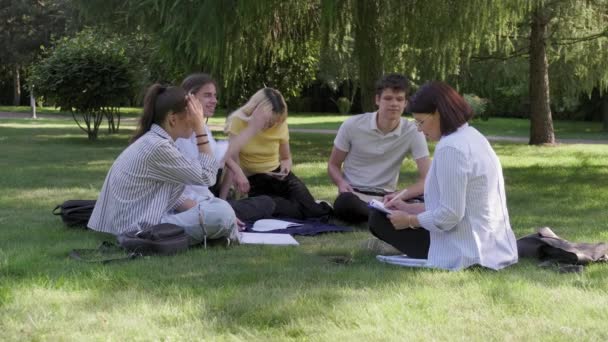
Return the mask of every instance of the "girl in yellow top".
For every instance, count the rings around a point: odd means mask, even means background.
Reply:
[[[267,124],[252,137],[239,151],[237,161],[241,169],[231,170],[223,185],[221,195],[225,197],[228,188],[233,182],[239,192],[246,193],[251,197],[262,195],[267,195],[271,197],[276,205],[273,216],[278,217],[301,219],[317,217],[326,217],[331,214],[332,208],[325,203],[316,203],[313,197],[302,181],[291,172],[292,162],[289,144],[289,133],[287,123],[287,107],[284,99],[279,91],[271,88],[263,88],[256,92],[246,104],[228,117],[226,127],[232,141],[244,130],[248,127],[251,116],[255,112],[261,111],[270,114]]]

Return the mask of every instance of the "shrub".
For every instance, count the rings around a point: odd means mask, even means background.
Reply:
[[[474,113],[475,117],[479,117],[486,122],[489,118],[487,114],[488,100],[480,97],[474,94],[464,94],[463,96],[465,100],[471,107]]]
[[[348,98],[344,97],[339,97],[337,101],[335,101],[335,103],[338,108],[339,113],[343,115],[346,115],[350,113],[351,107],[351,102]]]
[[[59,41],[49,56],[33,67],[30,81],[34,86],[37,94],[43,96],[47,102],[53,103],[62,109],[71,112],[74,119],[80,128],[87,133],[89,140],[96,140],[98,135],[98,129],[104,117],[108,118],[108,128],[110,133],[117,132],[120,125],[120,113],[117,108],[127,101],[132,95],[135,82],[126,57],[124,46],[119,39],[104,37],[91,30],[84,30],[71,39],[65,38]]]

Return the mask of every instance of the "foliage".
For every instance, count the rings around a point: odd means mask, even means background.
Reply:
[[[335,102],[340,114],[342,115],[346,115],[350,113],[351,106],[351,102],[348,98],[344,97],[339,97]]]
[[[115,109],[127,101],[132,93],[134,85],[132,70],[130,70],[124,46],[119,39],[103,37],[91,30],[84,30],[73,38],[65,38],[60,41],[49,56],[33,67],[31,81],[38,93],[63,110],[72,112],[73,117],[81,129],[87,133],[89,139],[93,140],[97,138],[98,130],[104,116],[108,118],[110,132],[118,131],[120,124],[120,112]],[[82,125],[77,116],[83,121]]]
[[[9,69],[10,75],[13,80],[13,98],[11,102],[15,105],[19,104],[21,96],[21,89],[25,88],[21,83],[22,75],[25,68],[37,58],[41,51],[41,47],[50,43],[52,37],[60,37],[78,27],[79,23],[74,13],[70,0],[23,0],[19,1],[5,0],[0,0],[0,58],[1,67]]]
[[[486,121],[490,118],[486,114],[487,107],[488,103],[488,100],[480,97],[474,94],[464,94],[463,96],[465,100],[471,107],[473,111],[475,117],[478,117]]]

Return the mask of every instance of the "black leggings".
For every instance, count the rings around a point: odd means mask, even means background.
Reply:
[[[371,233],[379,239],[388,243],[403,253],[412,258],[423,259],[427,259],[430,242],[430,236],[428,231],[423,228],[396,230],[385,214],[375,210],[370,210],[369,221],[369,228]]]
[[[265,195],[271,197],[275,204],[275,208],[273,216],[298,219],[317,218],[328,218],[332,211],[331,207],[325,203],[317,203],[304,183],[291,172],[285,178],[281,179],[265,174],[255,174],[248,177],[250,185],[249,197]],[[275,172],[279,172],[278,168]]]

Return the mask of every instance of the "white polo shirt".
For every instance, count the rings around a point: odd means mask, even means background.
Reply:
[[[344,121],[340,128],[334,141],[334,145],[337,149],[348,152],[343,165],[343,172],[345,180],[353,187],[375,191],[384,191],[391,192],[396,190],[401,164],[408,155],[414,160],[429,156],[429,151],[424,135],[418,131],[414,123],[404,118],[400,120],[399,125],[391,132],[385,134],[376,126],[377,111],[353,116]]]

